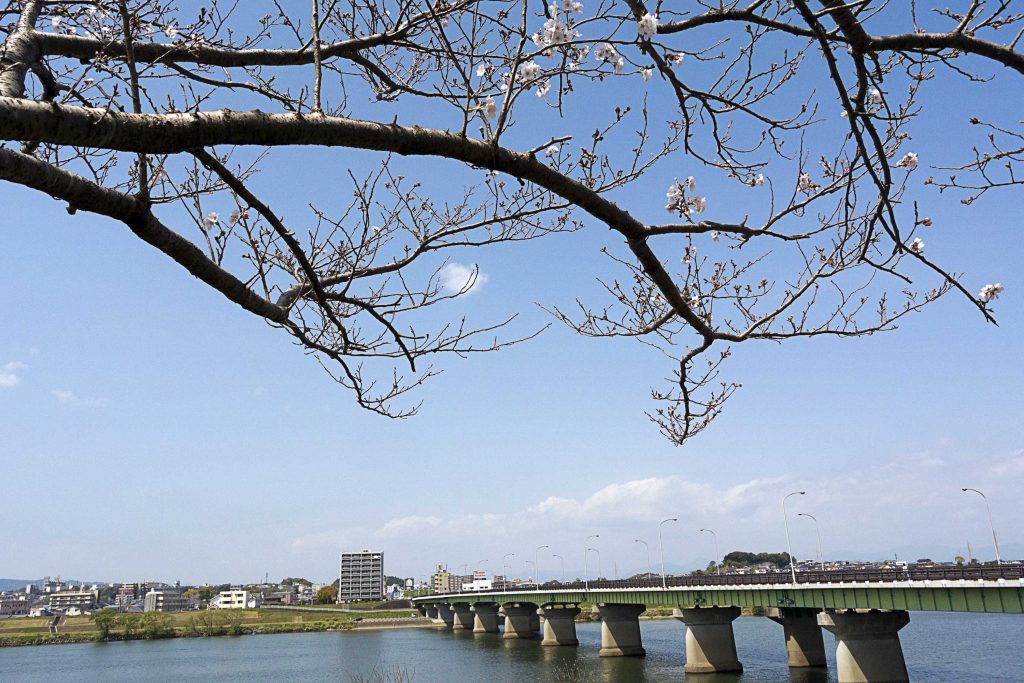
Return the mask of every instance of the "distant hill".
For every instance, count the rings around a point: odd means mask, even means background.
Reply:
[[[0,591],[12,591],[25,588],[30,583],[42,588],[43,579],[18,579],[0,578]],[[82,584],[91,585],[95,584],[101,586],[106,584],[106,582],[92,581],[83,581],[76,579],[61,579],[65,585],[70,584],[78,585]]]
[[[16,579],[0,578],[0,591],[11,591],[25,588],[26,585],[33,583],[41,585],[40,581],[28,579]]]

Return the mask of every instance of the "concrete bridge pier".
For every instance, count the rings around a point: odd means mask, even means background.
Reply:
[[[788,666],[794,668],[827,667],[826,656],[822,630],[818,623],[817,616],[821,610],[810,608],[782,608],[769,609],[767,617],[783,626]]]
[[[579,644],[577,637],[575,619],[581,611],[576,605],[549,605],[542,607],[539,611],[544,618],[542,646],[575,646]]]
[[[424,606],[423,613],[427,618],[431,620],[433,626],[438,627],[442,627],[445,623],[440,619],[437,604],[429,604]]]
[[[471,607],[474,616],[473,627],[473,633],[499,633],[498,606],[496,603],[475,603]]]
[[[537,613],[538,605],[531,603],[507,603],[502,606],[505,622],[505,631],[502,638],[509,639],[518,639],[535,638],[537,629],[534,622],[539,620]]]
[[[474,627],[474,615],[471,611],[471,607],[469,603],[461,602],[451,603],[451,607],[453,618],[453,628],[456,630],[472,630]]]
[[[601,634],[601,648],[598,655],[602,657],[621,656],[645,656],[647,652],[643,649],[638,616],[645,611],[646,606],[641,604],[599,604],[592,609],[598,614],[602,623]]]
[[[450,605],[447,603],[436,603],[437,613],[437,619],[435,622],[435,626],[439,628],[452,628],[454,623],[454,615]]]
[[[909,623],[909,613],[904,611],[856,610],[830,610],[817,614],[818,624],[835,635],[837,643],[837,671],[839,683],[907,683],[909,678],[898,634],[899,630]]]
[[[732,622],[741,615],[740,607],[697,607],[674,610],[674,617],[686,625],[685,647],[686,655],[685,673],[742,672],[743,666],[738,660]]]

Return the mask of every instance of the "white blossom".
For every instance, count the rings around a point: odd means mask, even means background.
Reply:
[[[614,63],[613,69],[615,73],[620,73],[623,71],[625,64],[623,57],[619,57]]]
[[[163,28],[163,32],[167,37],[172,39],[178,35],[178,31],[177,27],[173,24],[169,24]]]
[[[933,225],[933,221],[931,217],[926,217],[920,220],[920,224],[927,227],[931,227]]]
[[[991,283],[985,285],[981,290],[979,294],[979,298],[986,303],[996,299],[1003,292],[1004,288],[1001,283]]]
[[[712,231],[710,234],[711,239],[714,241],[718,241],[719,237],[719,233],[716,231]]]
[[[551,84],[550,80],[546,80],[541,83],[538,86],[536,93],[537,96],[543,98],[550,90]]]
[[[484,110],[487,117],[492,118],[496,116],[497,112],[497,108],[496,103],[493,97],[488,97],[484,103]]]
[[[763,186],[765,182],[764,174],[759,174],[753,181],[753,186]]]
[[[208,229],[219,223],[220,218],[218,212],[210,212],[204,219],[204,224]]]
[[[706,198],[702,196],[697,196],[694,200],[694,207],[697,213],[703,213],[706,208]]]
[[[51,25],[54,30],[59,30],[62,21],[62,17],[58,16],[53,16],[51,19]]]
[[[878,88],[873,88],[868,95],[868,105],[880,105],[882,102],[882,94]]]
[[[486,63],[481,63],[476,70],[476,75],[479,77],[483,77],[489,75],[494,69],[493,65]]]
[[[637,28],[639,35],[642,40],[647,40],[657,33],[658,23],[658,16],[647,13],[637,22]]]
[[[649,81],[653,74],[653,69],[649,68],[644,68],[641,70],[641,74],[644,81]]]
[[[811,187],[812,183],[810,176],[806,173],[801,173],[798,180],[798,186],[801,191],[807,191]]]
[[[614,46],[608,43],[599,43],[594,49],[594,54],[597,60],[610,62],[617,58],[618,54]]]
[[[672,62],[674,66],[678,66],[682,64],[684,60],[685,56],[682,52],[668,55],[668,59]]]
[[[550,158],[555,157],[559,152],[561,148],[557,145],[551,145],[545,149],[545,157]]]
[[[918,155],[913,152],[908,152],[897,164],[898,167],[904,167],[911,171],[915,170],[918,165]]]
[[[685,184],[686,188],[691,192],[695,190],[695,180],[694,176],[690,176],[686,178]]]
[[[916,254],[920,254],[923,253],[925,245],[923,240],[920,238],[915,238],[908,246],[909,251]]]
[[[584,9],[582,3],[571,0],[563,0],[562,5],[562,11],[566,13],[580,12]]]
[[[525,63],[520,67],[519,75],[519,79],[524,82],[530,81],[536,79],[541,73],[541,67],[532,60]]]

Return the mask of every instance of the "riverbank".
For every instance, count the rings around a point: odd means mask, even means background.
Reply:
[[[380,630],[431,627],[430,621],[420,616],[410,616],[410,611],[374,613],[372,617],[364,617],[348,612],[303,612],[278,609],[254,609],[169,613],[127,613],[118,615],[104,634],[90,616],[68,618],[52,632],[49,617],[0,620],[0,647],[61,644],[233,636],[366,630]]]

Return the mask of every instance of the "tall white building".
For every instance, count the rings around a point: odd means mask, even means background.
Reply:
[[[340,554],[339,586],[337,599],[339,603],[347,602],[370,601],[383,600],[385,592],[384,577],[383,552],[365,550],[360,552],[344,552]]]

